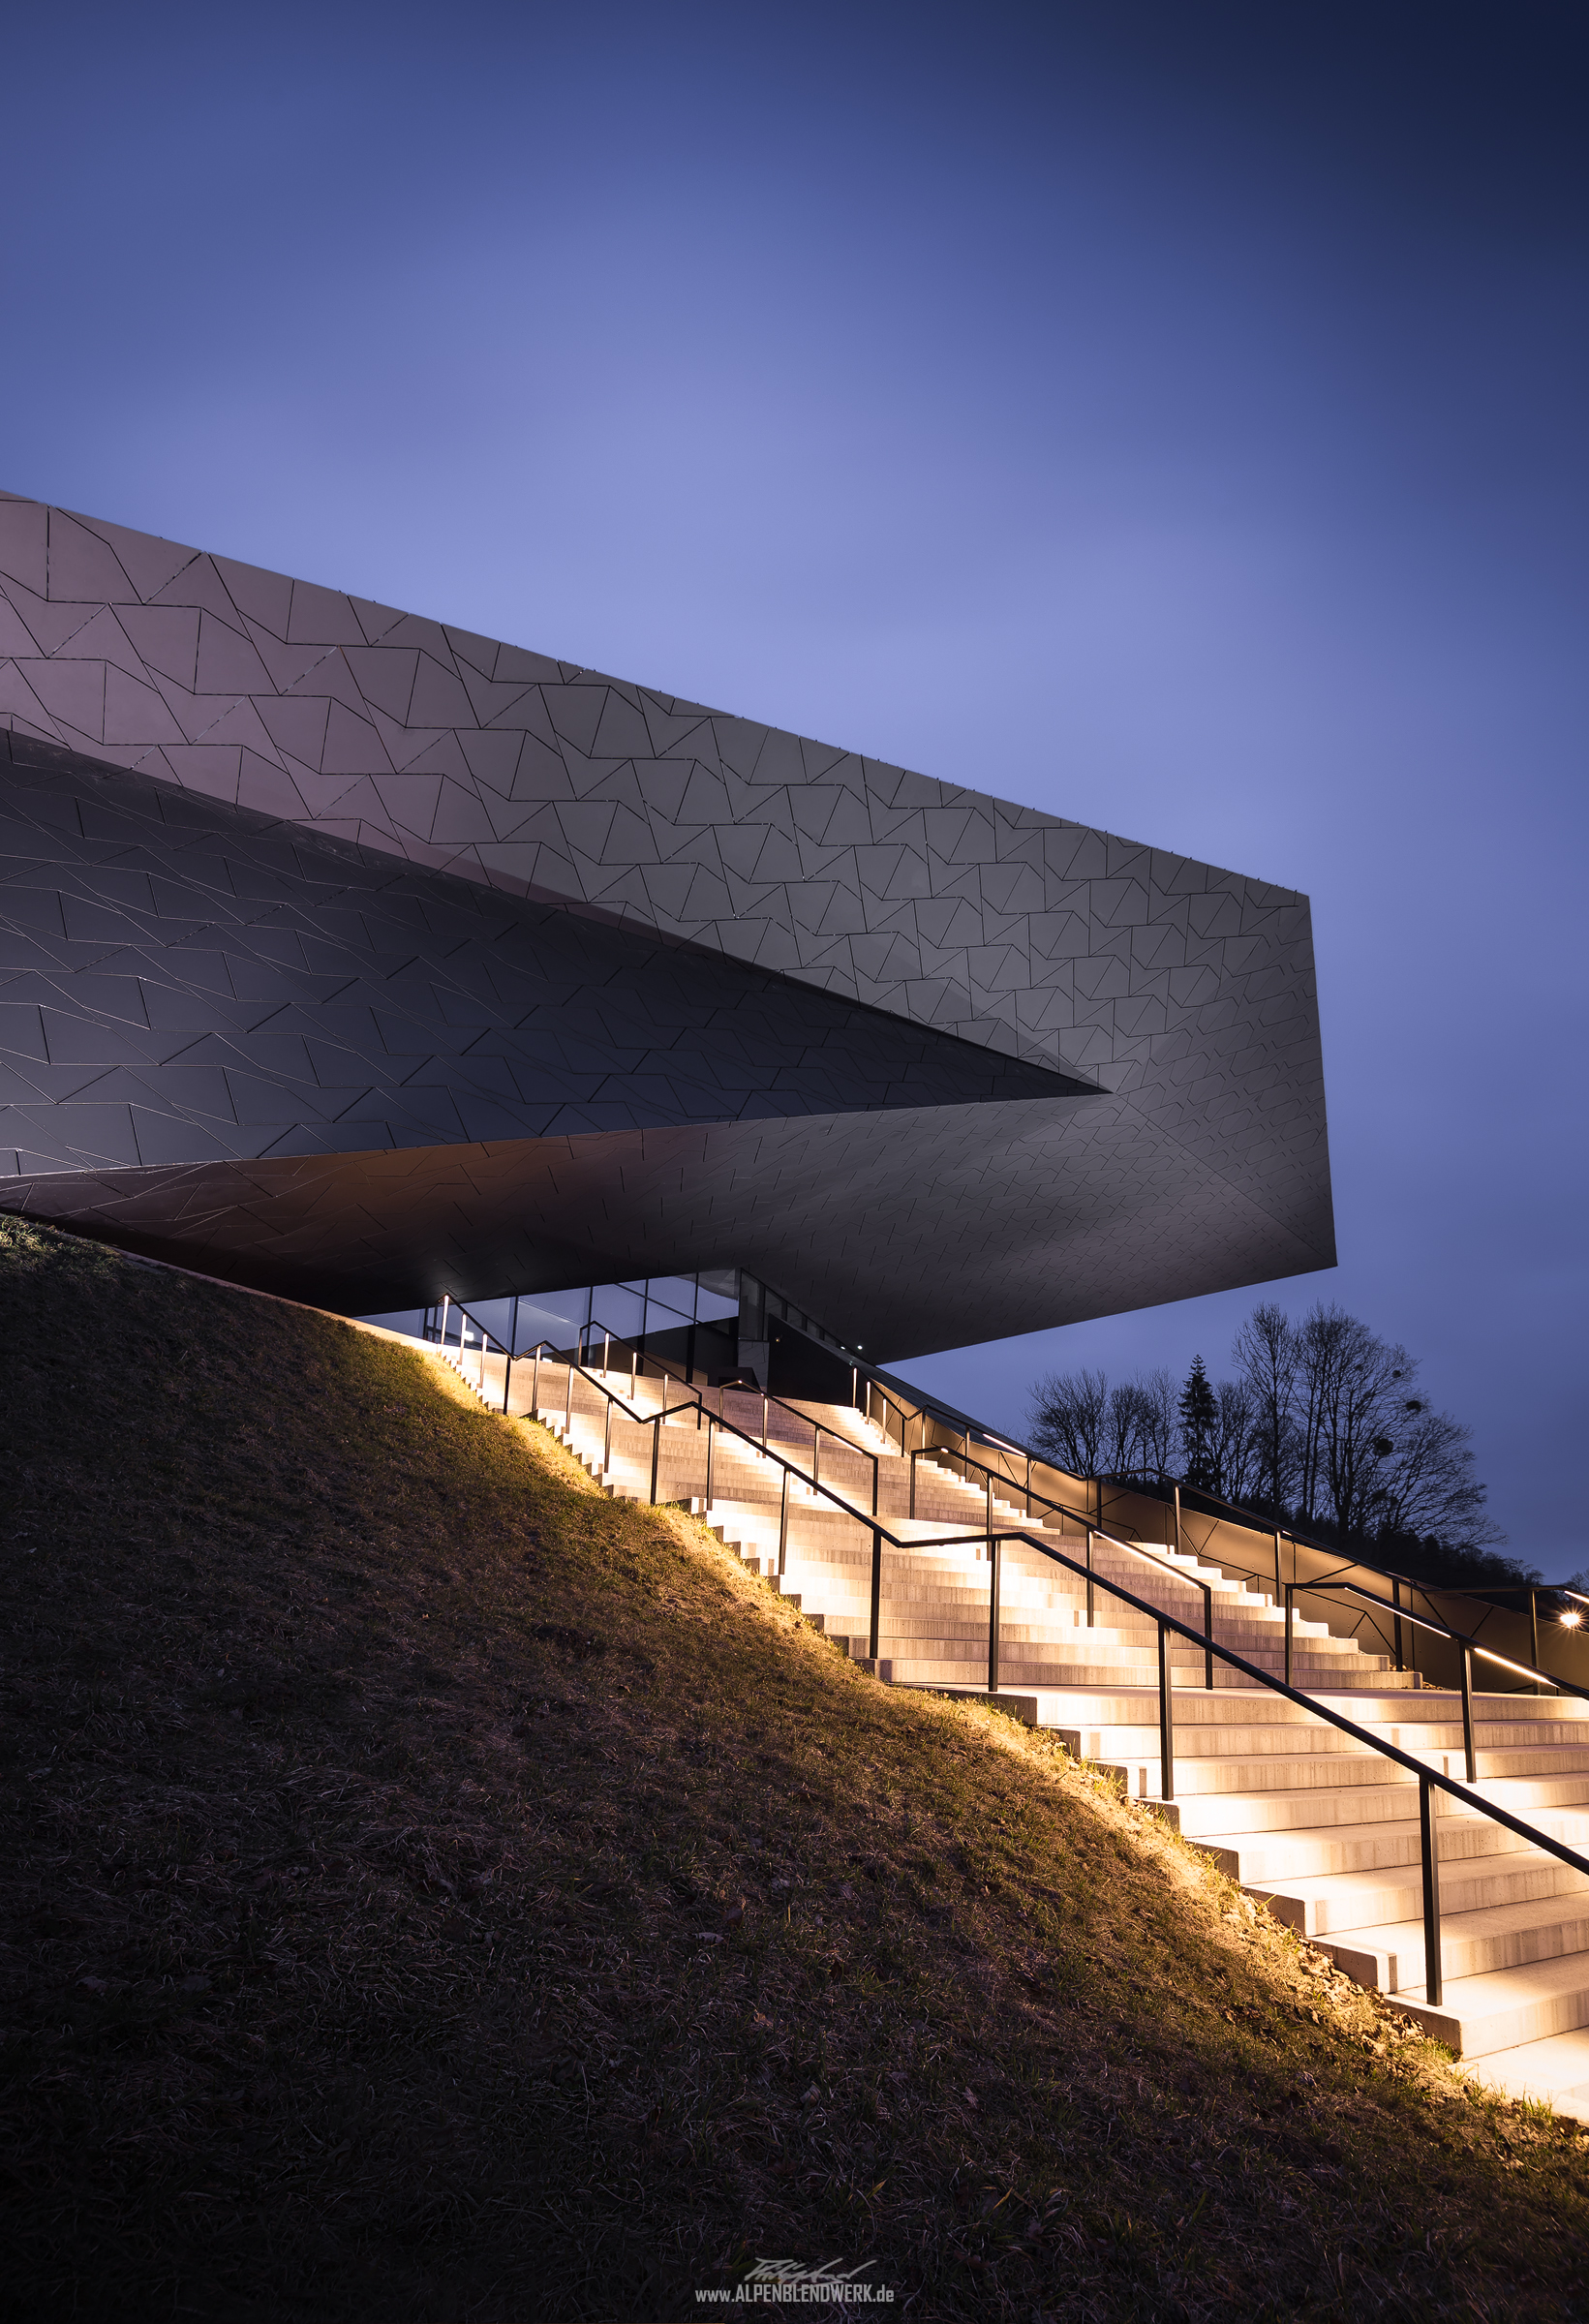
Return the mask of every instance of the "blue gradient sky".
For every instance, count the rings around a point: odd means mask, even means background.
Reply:
[[[405,605],[1309,891],[1315,905],[1341,1267],[1280,1291],[1297,1309],[1324,1293],[1423,1354],[1428,1389],[1477,1426],[1481,1467],[1515,1551],[1558,1575],[1589,1557],[1585,1482],[1585,651],[1589,21],[1578,7],[1120,5],[871,10],[87,11],[10,22],[0,483]],[[1019,1426],[1030,1377],[1051,1365],[1222,1362],[1248,1296],[1232,1294],[909,1367],[994,1422]]]

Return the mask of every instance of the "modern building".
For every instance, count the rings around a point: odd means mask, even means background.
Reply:
[[[717,1331],[712,1361],[763,1368],[779,1328],[883,1361],[1331,1266],[1334,1252],[1309,906],[1299,894],[357,597],[15,497],[0,498],[0,749],[7,856],[0,914],[0,1204],[217,1274],[356,1313],[592,1285],[646,1286],[674,1328]]]

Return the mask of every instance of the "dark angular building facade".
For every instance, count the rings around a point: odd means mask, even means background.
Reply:
[[[0,498],[0,1204],[208,1271],[358,1313],[609,1280],[743,1268],[880,1361],[1329,1266],[1334,1254],[1309,917],[1305,897],[382,606],[15,498]]]

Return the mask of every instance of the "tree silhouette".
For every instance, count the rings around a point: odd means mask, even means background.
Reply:
[[[1213,1445],[1220,1410],[1201,1354],[1195,1357],[1177,1404],[1184,1483],[1206,1490],[1214,1489],[1217,1483]]]
[[[1476,1475],[1469,1427],[1432,1407],[1417,1387],[1418,1360],[1337,1306],[1319,1303],[1295,1324],[1272,1302],[1257,1307],[1238,1330],[1232,1351],[1238,1378],[1211,1383],[1200,1355],[1178,1394],[1169,1373],[1159,1369],[1112,1386],[1101,1372],[1052,1375],[1033,1386],[1032,1429],[1036,1449],[1077,1478],[1100,1476],[1163,1484],[1178,1474],[1183,1484],[1348,1543],[1374,1544],[1405,1573],[1449,1570],[1489,1581],[1537,1578],[1532,1569],[1493,1555],[1485,1545],[1506,1544],[1485,1507],[1485,1489]]]

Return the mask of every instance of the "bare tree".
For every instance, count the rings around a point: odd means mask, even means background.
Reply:
[[[1258,1495],[1262,1475],[1259,1425],[1255,1418],[1252,1392],[1244,1381],[1220,1381],[1216,1391],[1216,1416],[1209,1438],[1211,1491],[1231,1503],[1241,1504]]]
[[[1073,1476],[1147,1476],[1159,1481],[1171,1473],[1176,1444],[1176,1390],[1168,1372],[1160,1370],[1111,1387],[1104,1373],[1085,1371],[1047,1376],[1035,1386],[1029,1410],[1032,1440],[1038,1450]]]
[[[1344,1537],[1370,1538],[1380,1533],[1429,1534],[1464,1546],[1506,1540],[1483,1514],[1485,1489],[1474,1476],[1470,1430],[1448,1415],[1434,1413],[1416,1390],[1418,1363],[1401,1345],[1388,1343],[1335,1305],[1312,1309],[1297,1331],[1298,1361],[1294,1392],[1299,1449],[1298,1503],[1304,1517],[1330,1519]]]
[[[1378,1530],[1430,1537],[1466,1548],[1504,1542],[1507,1538],[1484,1510],[1486,1488],[1475,1478],[1470,1427],[1447,1414],[1435,1412],[1420,1397],[1403,1398],[1400,1418],[1392,1423],[1395,1451],[1386,1469]]]
[[[1342,1539],[1411,1538],[1472,1551],[1506,1539],[1484,1512],[1485,1488],[1475,1477],[1470,1430],[1447,1414],[1435,1413],[1417,1389],[1417,1360],[1334,1304],[1318,1303],[1295,1326],[1277,1306],[1265,1302],[1239,1328],[1233,1350],[1238,1377],[1213,1386],[1198,1366],[1183,1392],[1162,1368],[1111,1387],[1102,1371],[1050,1376],[1033,1391],[1032,1428],[1037,1447],[1074,1475],[1134,1478],[1159,1484],[1177,1476],[1230,1501],[1289,1513],[1295,1521],[1330,1524]]]
[[[1101,1445],[1102,1474],[1115,1476],[1136,1474],[1139,1470],[1142,1430],[1139,1394],[1135,1382],[1118,1384],[1109,1394],[1105,1429]]]
[[[1039,1381],[1033,1390],[1029,1415],[1033,1443],[1038,1451],[1069,1474],[1085,1480],[1106,1472],[1105,1430],[1110,1399],[1109,1385],[1105,1373],[1085,1370],[1073,1374],[1052,1374]]]
[[[1139,1375],[1116,1394],[1129,1401],[1131,1431],[1129,1455],[1118,1472],[1161,1482],[1174,1473],[1178,1432],[1177,1389],[1168,1370],[1161,1367]]]
[[[1298,1432],[1293,1412],[1299,1359],[1296,1331],[1284,1311],[1270,1301],[1256,1307],[1238,1331],[1232,1351],[1239,1381],[1251,1398],[1252,1494],[1259,1503],[1275,1510],[1289,1505],[1298,1468]]]
[[[1296,1368],[1293,1390],[1293,1413],[1297,1460],[1294,1487],[1297,1510],[1309,1521],[1328,1514],[1325,1476],[1329,1405],[1334,1378],[1341,1361],[1341,1344],[1346,1327],[1353,1321],[1342,1309],[1317,1304],[1295,1330]]]
[[[1411,1379],[1415,1366],[1404,1349],[1387,1344],[1357,1319],[1347,1318],[1333,1339],[1333,1358],[1324,1387],[1323,1472],[1334,1521],[1343,1535],[1365,1535],[1377,1530],[1395,1456],[1394,1415],[1396,1382]]]

